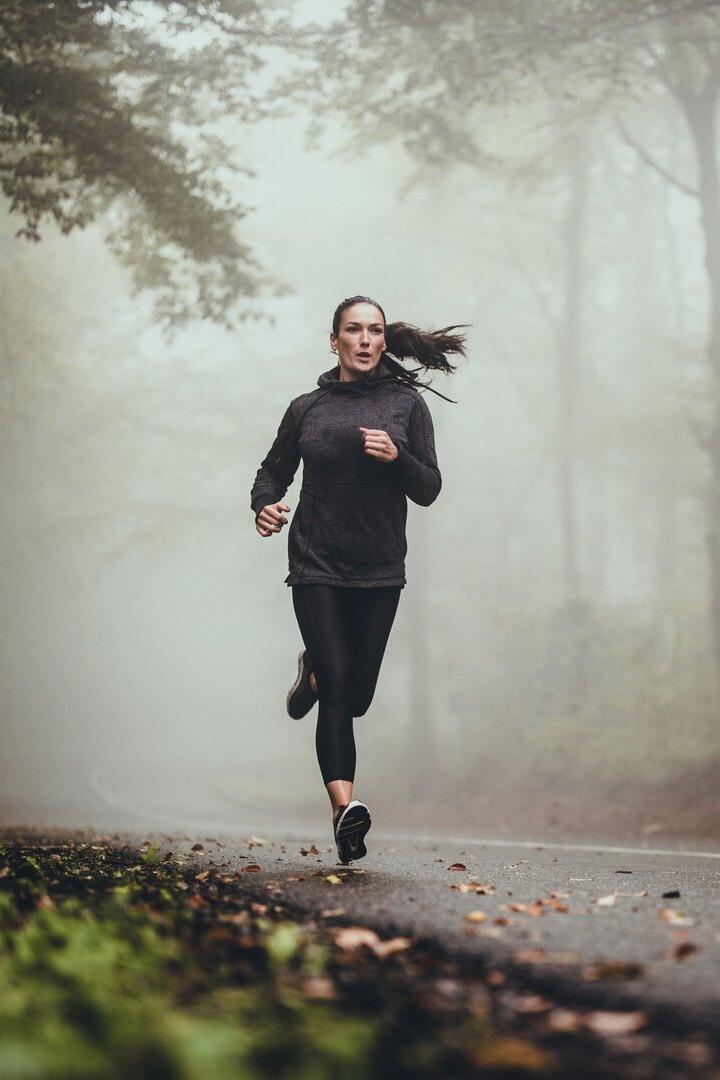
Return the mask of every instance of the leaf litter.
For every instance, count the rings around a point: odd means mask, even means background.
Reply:
[[[544,994],[513,990],[506,974],[490,966],[462,964],[426,941],[396,934],[385,938],[367,926],[324,926],[321,920],[343,918],[344,907],[325,907],[312,919],[290,916],[279,882],[250,882],[252,872],[219,873],[217,867],[188,866],[149,844],[142,850],[72,844],[37,846],[5,843],[0,854],[0,991],[12,981],[14,995],[0,994],[0,1023],[13,1009],[13,1055],[20,1045],[35,1075],[87,1076],[74,1065],[92,1060],[95,1074],[122,1075],[129,1059],[137,1077],[156,1075],[161,1060],[163,1076],[179,1080],[219,1077],[313,1076],[323,1079],[338,1076],[337,1047],[344,1046],[346,1075],[465,1076],[479,1069],[484,1076],[625,1076],[623,1062],[647,1047],[651,1020],[640,1012],[569,1009]],[[655,1032],[652,1077],[676,1077],[678,1058],[687,1076],[716,1064],[714,1050],[700,1039],[674,1041],[664,1058],[664,1035]],[[514,955],[529,963],[573,963],[572,955],[525,949]],[[63,942],[74,942],[58,982],[48,962]],[[45,961],[22,967],[14,942],[24,938]],[[89,1018],[95,1008],[107,1010],[108,1021],[99,1032]],[[275,895],[262,903],[246,892],[268,885]],[[631,977],[630,971],[597,968],[595,977]],[[674,951],[688,954],[693,943],[678,939]],[[79,1011],[71,997],[81,992],[86,1006]],[[587,1038],[606,1040],[602,1054]],[[489,895],[483,882],[467,892]],[[0,1074],[5,1051],[0,1024]]]

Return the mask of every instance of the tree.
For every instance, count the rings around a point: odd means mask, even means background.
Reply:
[[[590,114],[619,118],[619,132],[664,179],[698,201],[703,232],[709,297],[706,354],[715,407],[707,431],[698,434],[711,464],[707,537],[712,586],[711,605],[717,672],[720,668],[720,175],[718,171],[716,126],[720,83],[720,4],[715,0],[557,0],[549,5],[525,0],[352,0],[343,18],[327,29],[314,60],[316,68],[284,83],[285,92],[316,102],[308,142],[316,146],[326,117],[337,110],[347,122],[347,148],[398,140],[418,163],[415,182],[432,178],[446,168],[464,164],[486,171],[499,165],[497,153],[483,145],[483,118],[495,107],[563,102],[556,119],[570,133]],[[681,111],[697,166],[697,182],[676,176],[623,128],[622,115],[628,101],[644,97],[667,100]],[[571,317],[561,350],[566,374],[572,358],[575,319],[568,293],[565,313]],[[573,211],[572,196],[564,226],[572,259]]]
[[[150,289],[157,297],[157,314],[168,328],[198,315],[231,326],[231,313],[239,302],[281,285],[266,274],[237,231],[249,208],[232,199],[219,177],[221,172],[253,174],[235,159],[227,141],[212,131],[213,120],[229,117],[246,124],[277,113],[281,104],[258,93],[253,81],[273,47],[301,49],[303,36],[273,4],[254,0],[177,0],[172,4],[149,0],[140,12],[134,0],[33,0],[0,0],[0,182],[11,212],[24,220],[16,235],[37,243],[44,223],[53,222],[66,235],[106,214],[109,220],[107,239],[115,253],[130,268],[135,291]],[[246,306],[239,309],[240,318],[254,313]]]

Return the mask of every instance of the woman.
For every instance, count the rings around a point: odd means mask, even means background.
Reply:
[[[319,701],[315,751],[330,800],[335,840],[341,863],[365,856],[364,838],[372,822],[367,805],[352,797],[356,758],[352,718],[364,715],[371,704],[405,576],[407,498],[426,507],[436,499],[441,487],[430,412],[417,387],[416,370],[408,371],[393,357],[416,359],[426,369],[454,372],[444,353],[464,353],[464,336],[450,333],[459,326],[425,332],[402,322],[388,325],[381,305],[364,295],[344,299],[334,313],[329,346],[340,362],[317,378],[318,388],[293,399],[284,414],[272,447],[258,469],[250,496],[258,534],[264,538],[280,532],[291,508],[282,500],[302,459],[304,464],[299,503],[288,533],[289,573],[284,582],[291,587],[294,610],[305,647],[298,657],[298,675],[285,701],[291,718],[300,719]]]

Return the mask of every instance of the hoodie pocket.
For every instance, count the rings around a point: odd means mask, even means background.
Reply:
[[[396,494],[390,486],[367,484],[332,485],[319,494],[313,526],[310,552],[317,571],[328,574],[335,574],[345,580],[380,578],[397,575],[403,556],[403,538],[399,531],[395,503]]]

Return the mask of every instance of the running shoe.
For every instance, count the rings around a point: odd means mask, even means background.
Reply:
[[[298,657],[298,673],[295,681],[289,690],[286,699],[286,708],[289,715],[294,719],[300,719],[306,715],[318,699],[310,683],[310,675],[312,670],[306,650],[301,650]]]
[[[339,807],[335,817],[334,826],[335,840],[339,859],[343,864],[362,858],[368,853],[363,839],[371,826],[371,817],[367,806],[359,800],[352,800],[349,804]]]

